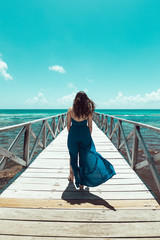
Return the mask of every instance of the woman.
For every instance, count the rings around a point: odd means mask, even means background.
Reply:
[[[112,164],[105,159],[98,153],[97,153],[91,136],[92,130],[92,115],[94,111],[95,107],[93,101],[89,99],[85,93],[81,91],[82,92],[78,92],[74,100],[72,108],[69,108],[67,115],[67,128],[69,133],[68,136],[68,143],[67,141],[70,157],[70,170],[69,181],[73,181],[73,177],[75,176],[75,183],[77,188],[83,189],[83,185],[90,187],[98,186],[106,181],[116,174]],[[78,162],[78,154],[79,156],[79,165]]]

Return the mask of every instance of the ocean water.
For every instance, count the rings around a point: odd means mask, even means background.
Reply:
[[[67,109],[0,109],[0,128],[6,126],[8,126],[16,124],[30,121],[51,116],[56,115],[67,112]],[[160,109],[109,109],[96,109],[96,113],[97,112],[105,114],[112,115],[134,121],[139,122],[158,127],[160,127]]]
[[[3,127],[13,125],[30,121],[38,119],[40,119],[56,115],[64,113],[68,110],[65,109],[0,109],[0,128]]]

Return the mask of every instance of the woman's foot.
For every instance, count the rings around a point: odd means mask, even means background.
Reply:
[[[84,189],[84,186],[79,184],[79,189],[82,190]]]
[[[74,178],[74,175],[72,171],[70,171],[70,175],[68,177],[68,181],[69,181],[73,182]]]

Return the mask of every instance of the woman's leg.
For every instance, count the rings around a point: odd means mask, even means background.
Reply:
[[[71,166],[71,158],[69,163],[70,169],[70,173],[68,179],[69,181],[73,182],[74,178],[74,175],[73,170]]]
[[[77,129],[72,129],[74,128],[70,129],[68,137],[68,141],[67,143],[69,151],[70,157],[70,166],[71,166],[70,170],[73,171],[75,179],[75,184],[77,188],[78,188],[81,181],[80,180],[80,169],[78,165],[78,159],[79,145],[78,136]]]
[[[84,188],[84,186],[79,184],[80,191],[81,190],[85,189]]]
[[[72,151],[72,153],[70,152],[71,161],[70,159],[71,163],[71,167],[73,171],[75,178],[75,183],[77,188],[79,187],[80,181],[80,174],[79,170],[80,172],[78,165],[78,150],[76,154],[76,147],[74,150],[74,154]]]

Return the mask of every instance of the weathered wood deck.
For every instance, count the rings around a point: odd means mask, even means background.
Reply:
[[[65,128],[52,143],[41,152],[36,159],[0,196],[0,240],[45,240],[90,239],[104,240],[105,239],[160,239],[160,207],[156,200],[137,175],[131,168],[104,133],[93,123],[93,139],[95,143],[97,151],[110,161],[114,166],[117,174],[107,182],[100,186],[82,191],[75,189],[74,185],[68,182],[69,166],[69,156],[67,146],[67,129]]]

